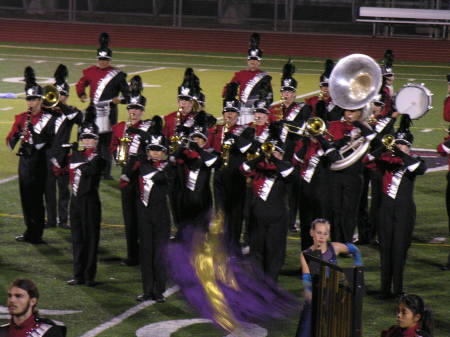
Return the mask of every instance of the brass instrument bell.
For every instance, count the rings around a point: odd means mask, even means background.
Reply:
[[[395,138],[394,136],[390,134],[387,134],[383,136],[381,140],[382,144],[386,147],[386,149],[393,152],[395,148],[396,142],[395,143]]]
[[[261,151],[268,157],[272,154],[275,149],[275,145],[271,142],[265,141],[261,146]]]
[[[51,85],[48,85],[43,88],[43,93],[42,98],[43,100],[42,105],[48,108],[52,108],[54,107],[58,104],[60,99],[60,95],[58,90],[55,86]]]

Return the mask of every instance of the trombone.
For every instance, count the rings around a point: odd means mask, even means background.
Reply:
[[[57,106],[60,100],[60,96],[59,92],[55,86],[51,85],[48,85],[43,88],[42,103],[42,105],[47,108],[53,108]]]
[[[327,131],[326,124],[324,120],[318,117],[310,117],[301,127],[286,123],[283,126],[287,132],[296,134],[297,135],[307,137],[314,137],[325,134],[332,138],[334,137]]]

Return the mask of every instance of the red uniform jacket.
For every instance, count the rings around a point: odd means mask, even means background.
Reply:
[[[11,129],[6,138],[6,145],[12,150],[17,142],[19,140],[26,125],[27,121],[28,112],[23,112],[16,115],[15,120]],[[31,115],[31,121],[33,128],[36,133],[40,133],[44,127],[48,124],[52,116],[49,114],[44,114],[42,111],[34,115]],[[23,141],[28,143],[33,144],[30,129],[26,134],[23,139]]]
[[[258,69],[255,71],[251,71],[247,69],[235,73],[233,77],[229,83],[234,82],[240,83],[239,84],[239,97],[240,97],[248,82],[253,79],[256,75],[262,72],[262,71]],[[222,98],[223,97],[224,97],[226,89],[226,85],[223,90]]]
[[[164,115],[164,120],[163,135],[167,138],[165,139],[170,139],[170,137],[174,136],[176,130],[177,124],[177,111],[173,111],[175,112],[170,113],[165,116]],[[194,123],[194,119],[195,115],[194,113],[190,113],[184,116],[182,115],[184,114],[180,114],[180,122],[179,120],[180,125],[185,125],[189,127],[191,127]]]
[[[444,143],[449,140],[450,140],[450,135],[445,137],[444,142],[438,145],[437,149],[438,153],[442,156],[447,156],[448,162],[449,170],[450,172],[450,148],[446,146],[445,145]]]
[[[111,127],[113,133],[110,148],[110,153],[115,153],[120,142],[118,141],[124,136],[127,126],[125,120]],[[131,140],[128,153],[130,155],[138,155],[141,144],[141,137],[136,134],[128,134]],[[146,132],[151,125],[151,121],[140,121],[130,127],[134,128],[139,129]]]
[[[443,117],[445,121],[450,122],[450,96],[448,96],[445,100],[444,104],[443,113]]]

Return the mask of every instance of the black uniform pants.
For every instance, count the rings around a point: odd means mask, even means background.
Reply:
[[[309,183],[300,178],[300,196],[299,200],[300,218],[301,242],[301,249],[305,250],[313,245],[313,240],[310,234],[311,223],[318,218],[326,218],[327,214],[327,208],[329,204],[328,200],[329,194],[327,190],[326,178],[323,174],[322,176],[314,176]]]
[[[363,172],[363,184],[358,217],[358,231],[359,241],[367,243],[374,240],[377,232],[379,212],[383,193],[382,188],[382,182],[383,174],[379,171],[373,171],[365,168]],[[370,203],[370,209],[368,200],[369,186],[370,185],[371,198]]]
[[[300,192],[300,179],[296,178],[291,181],[287,184],[288,198],[287,197],[288,203],[288,228],[294,228],[296,223],[298,210],[299,210]],[[294,173],[296,177],[299,177],[299,173],[296,169]]]
[[[22,208],[26,229],[23,235],[24,235],[25,240],[32,242],[40,241],[42,238],[44,227],[45,217],[44,196],[46,181],[46,159],[44,150],[34,151],[29,155],[24,155],[19,158],[19,186]]]
[[[138,210],[140,261],[144,294],[150,296],[157,296],[162,295],[166,287],[166,273],[165,262],[166,250],[170,234],[170,220],[169,211],[164,201],[153,205],[151,204],[147,207],[142,204],[142,202],[138,201]]]
[[[122,209],[123,217],[124,221],[126,242],[127,252],[127,259],[137,262],[139,259],[138,229],[138,221],[137,208],[138,198],[137,200],[138,192],[138,185],[137,181],[133,181],[125,187],[121,189]]]
[[[381,274],[381,289],[382,293],[389,294],[393,285],[393,294],[400,294],[403,290],[403,273],[408,250],[411,242],[415,221],[416,211],[414,202],[411,200],[396,200],[384,195],[380,210],[380,222],[379,231]]]
[[[331,201],[331,216],[330,221],[332,228],[332,240],[343,243],[352,242],[353,234],[357,224],[362,185],[362,178],[361,174],[350,174],[338,171],[333,171],[330,173]]]
[[[45,200],[47,216],[47,226],[55,226],[58,218],[60,224],[67,223],[68,217],[68,207],[70,198],[69,181],[69,174],[67,173],[55,176],[51,168],[51,163],[47,162],[49,166],[47,169],[47,176],[45,192]]]
[[[249,223],[250,255],[255,263],[264,271],[264,273],[276,281],[279,273],[284,263],[286,249],[286,245],[288,209],[280,204],[274,205],[264,201],[258,197],[254,197],[252,203]]]
[[[101,205],[98,194],[96,191],[79,197],[72,196],[70,207],[70,215],[74,260],[73,264],[74,278],[86,281],[94,281],[96,275],[98,246],[100,235],[101,209]]]
[[[238,169],[226,168],[227,169],[216,170],[214,176],[214,192],[216,212],[219,211],[223,211],[225,220],[225,241],[233,248],[240,248],[240,240],[242,229],[244,214],[244,210],[246,198],[246,182],[245,178]]]
[[[99,135],[99,138],[97,147],[99,155],[104,159],[105,163],[102,172],[102,176],[110,176],[111,174],[112,156],[110,150],[110,146],[112,138],[112,132],[106,132],[108,133],[103,133]]]
[[[450,170],[447,174],[447,180],[446,197],[446,207],[448,218],[449,224],[448,222],[449,230],[449,236],[450,234]]]

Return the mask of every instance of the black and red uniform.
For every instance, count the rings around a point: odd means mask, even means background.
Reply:
[[[209,213],[212,209],[213,203],[212,195],[210,186],[211,170],[219,157],[210,151],[201,148],[195,143],[191,142],[188,148],[181,149],[175,155],[178,179],[176,179],[180,184],[177,189],[178,191],[178,200],[175,204],[179,206],[175,213],[179,230],[182,230],[186,225],[197,226],[207,231],[209,223]]]
[[[136,175],[132,181],[125,174],[125,167],[122,171],[121,184],[124,177],[127,181],[121,188],[122,212],[124,221],[126,238],[127,252],[127,261],[130,265],[138,263],[139,257],[138,232],[137,207],[135,200],[138,192],[138,181]],[[126,136],[131,140],[128,149],[128,163],[136,160],[138,156],[145,152],[145,145],[143,139],[146,133],[152,125],[151,121],[148,120],[144,121],[139,121],[129,127],[134,129],[139,130],[139,134],[127,131],[128,126],[125,121],[120,122],[112,127],[112,138],[110,150],[114,157],[120,143],[120,139]]]
[[[326,98],[321,100],[319,96],[312,96],[312,97],[305,99],[305,103],[311,107],[312,112],[312,116],[319,117],[325,121],[333,121],[338,120],[342,117],[343,109],[333,103],[331,97]]]
[[[450,232],[450,135],[445,137],[444,141],[440,144],[438,145],[437,150],[440,155],[443,156],[447,157],[448,161],[447,185],[446,192],[446,208],[448,217],[449,225],[449,234]]]
[[[194,112],[191,112],[186,115],[180,114],[180,118],[178,122],[177,117],[177,111],[167,114],[164,118],[163,136],[168,140],[178,132],[177,127],[182,127],[189,128],[195,125],[195,118],[198,114]]]
[[[312,113],[311,107],[304,103],[298,102],[294,102],[288,106],[283,106],[281,123],[284,123],[298,127],[301,127],[307,119],[311,117]],[[291,230],[295,229],[299,201],[300,189],[300,179],[291,179],[288,188],[288,203],[289,215],[288,226]],[[299,136],[287,131],[289,127],[281,129],[280,138],[285,144],[284,160],[291,161],[292,157],[294,153],[296,144],[299,140]]]
[[[383,153],[377,161],[377,164],[383,172],[383,197],[380,209],[379,236],[380,245],[381,281],[381,289],[382,293],[387,295],[391,293],[391,285],[394,294],[397,295],[401,294],[403,290],[403,272],[408,249],[411,243],[413,230],[415,225],[416,209],[413,196],[415,179],[417,175],[425,174],[426,168],[425,162],[419,157],[411,156],[397,149],[396,148],[395,153],[389,152]]]
[[[55,118],[54,123],[54,139],[51,147],[47,152],[47,158],[48,162],[46,191],[45,196],[47,215],[47,226],[56,225],[58,219],[59,226],[66,227],[68,220],[68,208],[70,199],[69,178],[68,156],[70,148],[67,148],[67,151],[61,151],[61,147],[69,143],[73,126],[81,123],[83,116],[81,111],[74,107],[65,105],[61,105],[61,109],[54,109]],[[58,194],[55,193],[57,188]]]
[[[375,241],[378,225],[380,212],[379,212],[382,196],[382,173],[374,163],[363,159],[364,164],[363,173],[363,186],[359,208],[358,223],[358,244],[367,244]],[[370,148],[375,149],[380,145],[381,139],[385,134],[394,134],[394,126],[396,119],[385,115],[381,115],[376,118],[375,123],[370,124],[371,126],[378,135],[371,141]],[[370,203],[370,209],[369,206],[368,195],[369,191],[369,183],[371,192]]]
[[[393,101],[394,94],[394,90],[393,86],[384,84],[381,90],[383,99],[384,107],[382,114],[384,116],[388,115],[393,111],[394,105],[394,99]]]
[[[139,248],[141,269],[143,286],[143,297],[147,299],[162,297],[166,287],[165,253],[170,235],[170,216],[167,201],[168,194],[173,172],[168,161],[164,160],[153,160],[141,159],[135,163],[131,170],[127,172],[127,176],[133,181],[133,176],[137,175],[139,189],[136,201],[138,210],[139,238]]]
[[[53,320],[37,317],[33,314],[20,325],[18,325],[12,320],[7,324],[0,326],[0,336],[11,337],[27,337],[31,336],[36,337],[66,337],[66,327],[62,325],[57,325]]]
[[[313,244],[313,240],[309,233],[312,221],[318,218],[326,218],[328,215],[327,211],[330,203],[329,198],[329,165],[338,158],[336,150],[327,140],[319,135],[314,142],[311,138],[302,138],[298,143],[292,161],[299,168],[298,175],[295,179],[299,179],[299,201],[298,206],[300,213],[301,246],[303,251],[308,248]]]
[[[362,177],[363,167],[362,160],[358,159],[355,163],[341,170],[330,170],[330,185],[331,189],[330,193],[331,201],[331,205],[329,218],[332,225],[332,235],[333,241],[342,242],[352,242],[354,231],[358,222],[359,204],[361,196],[363,179]],[[329,123],[328,132],[332,135],[335,146],[338,149],[347,144],[352,135],[360,133],[366,140],[372,140],[376,134],[370,129],[361,123],[356,121],[352,123],[348,123],[343,118],[338,121],[333,121]]]
[[[54,134],[52,126],[54,122],[53,115],[43,110],[33,115],[27,111],[15,116],[15,120],[11,129],[6,139],[6,143],[9,147],[12,150],[20,139],[22,140],[18,153],[20,157],[18,166],[19,178],[19,186],[22,208],[26,229],[23,235],[24,241],[35,243],[42,242],[42,238],[45,220],[44,195],[45,191],[47,172],[46,151],[51,146],[51,142]]]
[[[72,235],[73,253],[73,267],[74,279],[81,283],[94,283],[97,269],[97,257],[100,234],[101,212],[101,204],[99,196],[99,186],[101,171],[104,165],[104,161],[94,148],[84,150],[74,150],[69,157],[70,180],[71,184],[72,194],[70,205],[70,218]]]
[[[225,233],[227,242],[234,247],[239,247],[244,214],[246,184],[245,177],[240,173],[239,168],[246,158],[246,153],[252,145],[252,137],[246,138],[247,130],[247,126],[239,125],[230,126],[224,135],[224,125],[218,125],[208,131],[208,148],[213,148],[217,153],[222,154],[222,163],[221,167],[215,170],[213,186],[214,190],[215,207],[216,211],[222,210],[224,214]],[[229,150],[228,161],[225,166],[225,160],[222,145],[226,142],[230,142],[231,146]]]
[[[289,162],[276,159],[271,157],[270,160],[266,160],[264,154],[255,159],[244,162],[241,166],[242,173],[246,176],[252,178],[253,195],[250,206],[249,229],[249,237],[250,255],[266,274],[274,280],[277,280],[278,275],[284,263],[286,247],[287,225],[288,211],[286,203],[286,196],[287,190],[286,181],[292,175],[294,168]]]
[[[111,101],[114,97],[118,97],[120,92],[123,96],[123,102],[128,103],[130,95],[129,87],[126,81],[126,74],[119,69],[111,66],[102,69],[97,66],[91,66],[83,70],[83,75],[76,84],[76,90],[79,97],[86,94],[85,89],[88,85],[90,88],[89,96],[92,104],[96,109],[96,123],[99,129],[99,143],[98,141],[99,154],[106,160],[107,164],[104,170],[104,175],[109,177],[111,169],[111,156],[109,150],[112,135],[111,130],[111,126],[117,124],[118,112],[117,105]]]
[[[444,103],[443,112],[443,117],[445,121],[450,122],[450,96],[449,96],[445,99]]]

